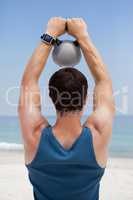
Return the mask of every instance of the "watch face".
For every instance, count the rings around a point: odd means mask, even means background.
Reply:
[[[49,35],[47,33],[45,36],[45,42],[46,40],[49,44],[53,38]]]

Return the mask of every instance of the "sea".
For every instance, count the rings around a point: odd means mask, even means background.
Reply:
[[[109,146],[109,155],[112,157],[120,157],[133,158],[133,116],[116,116],[114,121],[113,128],[113,133],[111,142]],[[21,136],[21,132],[19,122],[19,120],[17,116],[0,116],[0,151],[7,151],[5,150],[16,151],[23,150],[23,141]],[[53,125],[56,119],[55,116],[48,116],[47,118],[50,124]],[[83,123],[87,117],[88,116],[83,116],[81,122]]]

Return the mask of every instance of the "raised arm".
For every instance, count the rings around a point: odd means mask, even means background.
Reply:
[[[101,58],[98,52],[91,41],[87,31],[87,27],[85,23],[82,19],[71,19],[67,21],[68,25],[68,30],[70,34],[76,37],[80,45],[86,61],[91,72],[95,82],[93,109],[93,113],[88,118],[86,122],[85,121],[85,125],[92,129],[94,136],[102,147],[107,145],[109,141],[112,131],[112,125],[115,109],[113,97],[112,87],[112,83],[106,67]]]
[[[84,37],[86,38],[79,39],[79,42],[83,52],[84,56],[95,81],[95,86],[93,96],[93,112],[90,117],[89,116],[86,122],[86,125],[92,126],[102,136],[103,142],[105,145],[108,144],[112,131],[112,126],[115,109],[113,95],[112,86],[112,82],[110,77],[107,71],[107,69],[96,49],[89,38],[90,37]]]
[[[19,103],[18,110],[20,121],[25,147],[29,148],[32,144],[33,146],[35,142],[39,136],[38,136],[42,128],[48,125],[48,121],[47,120],[41,113],[41,96],[39,88],[39,79],[42,72],[44,68],[50,52],[52,47],[53,46],[45,44],[41,42],[35,50],[27,65],[22,79],[21,86],[20,98]],[[64,19],[60,18],[52,18],[48,23],[46,32],[50,35],[56,37],[64,33],[65,31],[65,26],[66,22]]]

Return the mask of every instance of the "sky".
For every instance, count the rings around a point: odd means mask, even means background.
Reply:
[[[35,1],[1,0],[0,3],[0,71],[1,69],[0,78],[0,115],[17,115],[17,107],[20,83],[25,66],[33,51],[40,41],[40,35],[45,32],[48,19],[55,16],[61,16],[65,18],[78,17],[84,18],[88,26],[88,31],[94,43],[98,49],[107,67],[113,82],[113,88],[116,104],[117,114],[129,115],[133,115],[133,94],[132,90],[133,84],[133,58],[132,54],[133,50],[133,1],[129,0],[125,1],[115,0],[108,1],[104,0],[98,1],[95,0],[91,1],[85,0],[71,1],[69,0],[65,1],[61,0],[53,1],[43,1],[45,0]],[[43,112],[47,115],[53,115],[54,109],[50,100],[48,97],[47,88],[49,78],[59,67],[54,64],[52,59],[50,56],[49,58],[44,71],[41,77],[40,84],[41,90],[44,98],[43,100]],[[77,68],[85,74],[89,83],[89,91],[93,91],[94,83],[92,77],[82,55],[82,59]],[[91,111],[91,107],[87,105],[85,110],[85,114]],[[66,34],[63,38],[74,39],[67,35]]]

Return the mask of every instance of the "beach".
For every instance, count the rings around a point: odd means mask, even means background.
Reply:
[[[24,158],[23,151],[1,151],[0,154],[0,200],[33,200],[32,189],[28,179],[28,174],[26,168],[24,164]],[[100,200],[133,200],[133,159],[129,158],[109,158],[107,165],[106,171],[101,183],[100,196]]]

